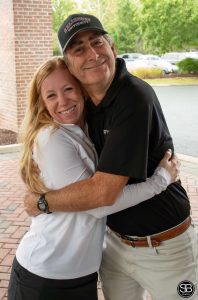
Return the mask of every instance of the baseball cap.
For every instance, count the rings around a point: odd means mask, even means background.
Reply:
[[[73,37],[78,33],[85,30],[90,30],[94,29],[99,31],[103,34],[107,33],[104,29],[101,23],[98,18],[93,15],[92,15],[80,13],[76,14],[73,14],[69,16],[68,17],[63,23],[59,29],[58,34],[59,43],[63,54],[66,49],[66,48]]]

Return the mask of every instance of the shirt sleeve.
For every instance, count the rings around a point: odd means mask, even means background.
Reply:
[[[85,163],[86,157],[79,156],[79,152],[75,145],[66,135],[56,131],[53,133],[49,132],[49,130],[45,129],[38,135],[37,140],[36,146],[34,148],[34,158],[36,161],[41,172],[40,176],[43,180],[46,186],[51,189],[58,189],[63,187],[71,183],[77,182],[77,181],[88,178],[93,175],[92,172]]]
[[[149,199],[165,190],[171,182],[171,177],[168,171],[161,167],[157,167],[153,175],[144,182],[136,184],[126,185],[123,190],[117,199],[115,203],[111,206],[106,206],[86,211],[97,218],[100,218],[110,214],[112,214],[130,207],[138,204],[144,201]]]

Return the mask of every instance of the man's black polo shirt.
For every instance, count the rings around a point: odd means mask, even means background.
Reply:
[[[116,64],[116,75],[103,101],[96,107],[89,99],[86,104],[87,110],[87,118],[90,135],[94,143],[100,158],[97,170],[101,172],[127,176],[130,178],[129,182],[140,182],[152,175],[156,167],[167,149],[173,149],[173,143],[162,111],[158,100],[152,88],[144,81],[128,73],[123,59],[117,59]],[[112,215],[108,217],[107,223],[111,229],[123,234],[142,236],[157,233],[177,225],[183,221],[190,213],[190,206],[188,198],[185,191],[179,182],[169,185],[166,191],[140,204]]]

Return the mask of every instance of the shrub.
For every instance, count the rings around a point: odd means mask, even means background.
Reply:
[[[61,52],[59,48],[54,48],[53,51],[53,55],[56,56],[62,56]]]
[[[129,67],[128,71],[132,74],[138,77],[143,79],[148,78],[158,78],[163,76],[163,71],[161,69],[155,68],[144,68],[130,69]]]
[[[60,56],[61,54],[60,48],[59,48],[57,35],[54,31],[53,34],[53,55],[56,56]]]
[[[179,61],[177,64],[179,68],[179,71],[182,73],[198,73],[198,59],[190,58],[186,58],[186,59]]]

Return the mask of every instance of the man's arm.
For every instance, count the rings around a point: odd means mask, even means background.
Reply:
[[[128,181],[128,177],[104,173],[100,172],[96,172],[93,177],[71,184],[65,187],[58,190],[51,191],[46,194],[46,198],[48,202],[51,211],[82,211],[104,206],[109,206],[114,204],[118,196]],[[167,151],[160,163],[159,166],[164,167],[169,174],[170,178],[170,182],[175,182],[178,178],[180,163],[175,155],[170,161],[171,156],[171,152]],[[30,193],[26,195],[25,201],[25,205],[27,212],[31,215],[37,215],[38,211],[36,203],[39,195]],[[129,192],[130,198],[132,197],[132,193]]]
[[[128,177],[111,174],[100,172],[96,172],[91,178],[80,181],[69,185],[63,188],[56,190],[51,191],[47,193],[45,197],[48,203],[50,211],[82,211],[98,207],[112,205],[121,191],[128,181]],[[37,194],[27,193],[24,202],[26,210],[30,215],[37,215],[39,212],[37,208],[37,202],[39,195]]]

